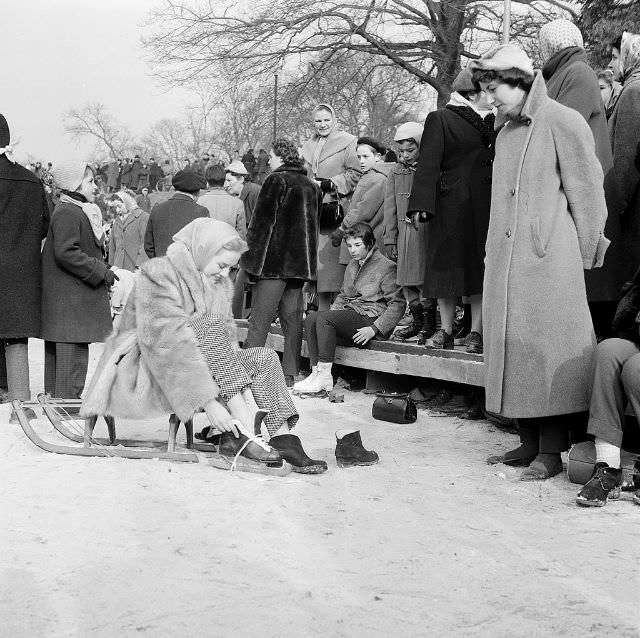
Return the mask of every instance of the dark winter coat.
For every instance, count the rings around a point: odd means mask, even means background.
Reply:
[[[306,176],[306,169],[290,166],[283,166],[271,172],[262,186],[247,234],[248,251],[241,258],[240,265],[249,274],[260,279],[288,279],[315,280],[317,275],[318,214],[321,199],[320,187]]]
[[[209,217],[209,211],[203,206],[197,204],[189,195],[178,192],[166,201],[156,204],[151,211],[147,225],[144,246],[145,251],[149,258],[164,256],[168,247],[173,241],[173,236],[186,225],[198,217]]]
[[[240,199],[243,203],[245,212],[245,218],[248,228],[256,206],[261,188],[259,185],[251,182],[245,182],[240,195]]]
[[[69,203],[59,203],[54,210],[42,255],[42,339],[49,341],[68,343],[82,343],[103,342],[111,329],[111,318],[108,293],[104,280],[108,267],[103,260],[102,247],[95,238],[90,222],[80,207]]]
[[[640,313],[640,268],[635,274],[633,280],[627,283],[624,288],[624,294],[618,305],[612,326],[613,330],[613,336],[618,338],[630,340],[640,346],[640,324],[636,321]]]
[[[607,189],[614,190],[617,197],[615,209],[621,216],[623,256],[623,267],[622,276],[623,280],[630,280],[640,265],[640,174],[635,166],[636,151],[640,140],[640,75],[627,79],[624,85],[612,116],[609,121],[609,129],[613,152],[613,168],[607,181]]]
[[[157,184],[159,180],[163,179],[164,173],[161,167],[156,163],[154,162],[149,165],[149,178],[150,182],[149,185],[152,191],[157,188]]]
[[[579,47],[569,47],[557,53],[544,65],[543,72],[549,97],[577,111],[585,118],[594,136],[596,154],[606,175],[613,165],[611,146],[609,139],[606,115],[600,92],[596,74],[587,62],[585,50]],[[587,289],[587,297],[590,302],[616,300],[623,282],[622,271],[622,251],[620,217],[616,214],[608,214],[605,235],[611,242],[602,268],[585,271],[585,278]]]
[[[130,187],[134,190],[138,188],[140,180],[140,175],[143,168],[142,164],[139,160],[135,160],[131,165],[130,178]]]
[[[0,308],[0,338],[40,337],[41,275],[41,242],[47,231],[49,220],[49,210],[44,189],[39,179],[28,169],[10,162],[4,154],[0,156]]]
[[[419,211],[427,212],[429,219],[423,296],[441,298],[482,293],[486,236],[489,223],[495,133],[493,128],[494,118],[489,114],[484,120],[472,108],[464,106],[448,106],[443,109],[430,113],[427,117],[420,147],[420,156],[409,199],[408,214]]]

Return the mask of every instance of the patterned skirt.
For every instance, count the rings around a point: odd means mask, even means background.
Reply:
[[[239,350],[233,347],[223,319],[215,315],[205,314],[191,320],[190,324],[194,331],[200,350],[206,361],[212,376],[220,388],[219,400],[224,403],[247,388],[251,389],[258,407],[269,411],[263,423],[272,437],[286,420],[290,430],[296,425],[299,417],[286,384],[278,356],[273,350],[261,347]]]

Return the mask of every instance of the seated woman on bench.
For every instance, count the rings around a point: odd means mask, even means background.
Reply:
[[[83,404],[83,415],[107,415],[133,418],[173,412],[184,423],[203,410],[212,426],[220,432],[219,452],[227,456],[241,455],[260,463],[274,463],[284,458],[300,473],[318,473],[327,470],[325,461],[315,461],[307,457],[297,436],[290,434],[299,417],[290,397],[276,352],[265,348],[238,349],[235,324],[231,311],[233,288],[227,274],[248,247],[229,224],[206,218],[197,218],[175,235],[165,257],[152,259],[142,265],[118,326],[107,342]],[[258,408],[268,410],[264,423],[270,437],[269,445],[254,435],[254,419]]]
[[[405,312],[405,302],[402,291],[396,280],[396,264],[381,253],[376,246],[376,241],[372,228],[367,223],[359,222],[350,227],[345,233],[344,240],[352,259],[346,269],[341,291],[328,311],[310,313],[305,322],[307,343],[312,369],[310,376],[294,385],[294,391],[302,393],[314,393],[333,390],[333,381],[331,371],[336,345],[364,347],[371,339],[387,339]]]

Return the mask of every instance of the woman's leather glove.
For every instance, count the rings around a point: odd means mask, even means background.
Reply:
[[[334,188],[333,184],[331,180],[332,179],[319,178],[318,180],[322,193],[327,193],[333,190]]]
[[[104,276],[104,281],[108,287],[112,287],[116,280],[119,281],[119,277],[117,276],[113,270],[109,269],[110,270],[107,270]]]
[[[333,231],[330,236],[331,242],[333,247],[339,247],[342,243],[344,237],[346,232],[340,227]]]

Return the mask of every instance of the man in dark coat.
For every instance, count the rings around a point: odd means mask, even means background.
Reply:
[[[147,226],[144,245],[145,251],[150,258],[165,256],[168,247],[173,241],[173,236],[186,225],[198,217],[209,217],[209,211],[196,203],[200,190],[206,188],[206,180],[191,169],[184,169],[177,172],[172,179],[172,183],[176,191],[174,195],[167,201],[156,204],[152,209]]]
[[[40,299],[41,295],[41,276],[40,253],[41,242],[47,231],[49,220],[49,212],[45,192],[39,178],[30,171],[14,162],[11,155],[9,127],[4,116],[0,115],[0,305],[3,309],[0,313],[0,389],[8,389],[8,399],[30,400],[28,349],[28,337],[40,337],[41,325]]]
[[[248,175],[252,175],[254,173],[256,161],[256,158],[253,152],[253,149],[248,149],[248,151],[242,156],[241,161],[244,166],[246,170]]]
[[[151,191],[157,190],[158,186],[158,182],[164,178],[164,172],[160,166],[157,163],[154,158],[151,157],[149,167],[149,185]]]

